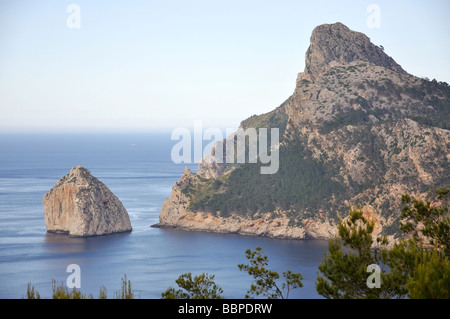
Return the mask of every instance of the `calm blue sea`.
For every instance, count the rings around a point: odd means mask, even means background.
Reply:
[[[133,290],[143,298],[160,298],[162,292],[170,286],[176,287],[175,280],[181,274],[190,272],[194,275],[204,272],[215,275],[215,282],[222,287],[226,298],[243,298],[252,281],[249,276],[239,271],[237,264],[246,262],[244,250],[261,246],[270,259],[269,268],[282,272],[288,269],[303,273],[304,287],[291,292],[290,298],[320,298],[315,289],[317,268],[327,248],[326,241],[300,241],[241,236],[237,235],[190,232],[168,229],[151,228],[150,225],[157,223],[160,209],[165,198],[169,197],[172,185],[180,178],[186,164],[175,164],[171,161],[170,152],[175,142],[171,141],[168,133],[143,134],[0,134],[0,298],[22,298],[26,293],[27,283],[31,282],[44,298],[51,298],[52,279],[65,284],[68,274],[65,270],[69,264],[79,264],[81,271],[81,291],[87,294],[92,293],[97,299],[100,286],[106,286],[109,299],[120,289],[121,279],[125,273],[131,281]],[[132,233],[86,238],[71,238],[46,232],[42,202],[43,195],[75,165],[82,165],[107,185],[122,202],[129,213],[133,229]],[[188,164],[191,170],[196,171],[198,164]]]

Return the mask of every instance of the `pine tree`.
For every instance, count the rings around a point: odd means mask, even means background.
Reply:
[[[280,287],[277,281],[280,277],[279,273],[266,268],[268,265],[268,257],[264,255],[261,247],[257,247],[255,251],[251,251],[250,249],[246,250],[246,258],[250,261],[250,265],[243,264],[239,264],[238,267],[241,271],[245,271],[255,279],[255,283],[252,284],[245,297],[248,298],[261,295],[271,299],[285,299],[289,298],[289,294],[292,289],[303,287],[301,280],[304,279],[300,273],[294,273],[289,270],[282,273],[285,280]]]
[[[166,291],[161,294],[162,299],[220,299],[224,298],[220,295],[224,292],[214,281],[215,275],[210,275],[207,273],[203,273],[200,275],[192,277],[192,273],[188,273],[180,275],[176,281],[177,285],[182,289],[175,290],[173,287],[169,287]]]
[[[317,276],[316,289],[319,294],[327,298],[339,299],[344,298],[356,299],[365,298],[371,299],[376,298],[390,298],[402,296],[402,292],[398,290],[398,286],[389,273],[385,269],[382,250],[387,244],[386,238],[380,237],[376,238],[377,246],[375,249],[372,235],[374,228],[374,222],[367,220],[363,215],[363,211],[359,209],[351,209],[348,218],[341,221],[339,225],[339,238],[334,238],[329,241],[328,250],[323,261],[318,267],[321,274]],[[374,287],[367,282],[371,274],[370,267],[375,267],[379,273],[379,279],[380,283],[379,287]]]
[[[407,281],[408,296],[409,298],[418,299],[450,299],[450,260],[435,250],[431,252],[426,252],[422,263],[418,264],[414,271],[412,277]]]
[[[402,216],[405,220],[400,224],[405,236],[388,249],[386,238],[379,237],[375,246],[372,237],[373,223],[364,218],[362,211],[358,210],[351,210],[348,218],[339,223],[339,237],[330,240],[328,251],[319,267],[320,274],[317,279],[316,286],[317,292],[327,298],[402,298],[406,296],[410,298],[449,298],[450,277],[449,246],[450,224],[448,204],[449,188],[435,190],[431,199],[425,201],[411,197],[406,194],[402,196],[402,200],[405,205],[402,209]],[[379,265],[381,283],[379,288],[371,288],[367,280],[367,265]]]

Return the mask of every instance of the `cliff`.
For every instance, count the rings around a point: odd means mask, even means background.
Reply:
[[[43,204],[45,216],[45,224],[48,232],[60,233],[75,237],[83,237],[110,234],[120,232],[128,232],[132,230],[130,220],[126,210],[118,198],[99,180],[90,174],[89,170],[79,166],[71,169],[69,174],[63,177],[56,183],[54,187],[45,194],[43,200]]]
[[[395,62],[392,58],[385,54],[383,49],[373,44],[367,36],[362,33],[353,31],[341,23],[327,24],[318,26],[313,30],[310,41],[310,45],[306,53],[305,60],[305,74],[309,75],[312,80],[316,79],[333,66],[332,62],[337,62],[341,64],[349,63],[354,61],[369,62],[398,73],[406,73],[400,65]]]
[[[201,162],[196,174],[185,172],[162,207],[159,226],[193,230],[229,232],[287,238],[329,238],[335,234],[337,221],[348,214],[349,207],[353,205],[364,208],[367,216],[376,222],[376,231],[395,237],[399,232],[398,226],[401,206],[401,195],[405,193],[424,198],[431,186],[441,187],[450,185],[450,88],[447,83],[422,79],[408,73],[365,35],[351,30],[340,23],[319,25],[313,31],[305,59],[305,70],[298,75],[294,92],[286,101],[269,113],[251,117],[241,122],[241,128],[279,128],[281,137],[278,146],[280,152],[278,173],[271,175],[259,175],[260,164],[246,163],[242,164],[218,163],[214,161],[215,148],[207,159]]]
[[[194,174],[186,167],[184,172],[180,179],[174,186],[171,192],[170,198],[164,201],[159,217],[161,222],[152,227],[161,227],[176,228],[186,230],[225,233],[236,233],[242,235],[249,235],[266,236],[279,238],[303,239],[308,237],[317,238],[321,237],[327,238],[335,234],[335,229],[327,222],[318,223],[312,219],[306,227],[290,227],[288,218],[280,214],[280,216],[273,218],[268,213],[254,218],[246,218],[236,214],[226,217],[206,212],[192,212],[189,208],[190,199],[184,190],[188,187],[194,187],[201,182],[198,175]]]

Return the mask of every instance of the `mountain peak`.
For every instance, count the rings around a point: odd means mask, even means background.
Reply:
[[[341,23],[317,26],[312,33],[310,46],[306,55],[305,72],[300,73],[293,94],[278,107],[267,113],[252,116],[241,122],[241,129],[278,128],[281,139],[275,144],[271,138],[271,145],[278,148],[279,170],[273,175],[260,175],[261,160],[251,164],[251,158],[243,164],[227,163],[227,143],[216,144],[208,157],[203,158],[194,174],[186,170],[173,188],[169,199],[165,200],[160,213],[160,223],[154,227],[172,227],[189,230],[233,233],[294,239],[317,238],[326,239],[333,238],[338,231],[339,214],[348,212],[348,206],[361,207],[365,215],[375,223],[373,235],[383,234],[393,238],[400,234],[398,227],[401,216],[401,196],[406,193],[419,197],[426,196],[431,184],[437,188],[448,187],[450,152],[450,112],[450,87],[445,83],[424,80],[407,73],[379,47],[372,44],[366,35],[351,30]],[[233,141],[236,134],[230,134],[225,141]]]
[[[376,65],[384,67],[400,73],[406,73],[403,68],[384,52],[383,49],[373,44],[365,34],[351,30],[342,23],[338,22],[333,24],[323,24],[316,27],[313,31],[310,40],[310,45],[306,53],[305,64],[305,73],[309,75],[313,80],[321,76],[328,67],[330,62],[335,61],[342,63],[347,63],[358,60],[374,63]]]

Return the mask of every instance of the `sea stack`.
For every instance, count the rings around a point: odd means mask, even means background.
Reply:
[[[128,232],[132,230],[131,224],[128,213],[121,202],[108,188],[108,187],[95,177],[91,175],[90,171],[80,166],[71,169],[69,174],[63,177],[56,183],[54,187],[45,194],[43,200],[43,204],[45,216],[45,224],[48,232],[66,234],[73,237],[83,237],[96,236],[124,232]]]

